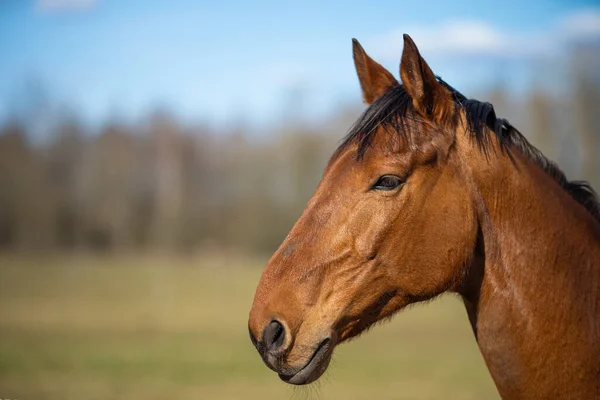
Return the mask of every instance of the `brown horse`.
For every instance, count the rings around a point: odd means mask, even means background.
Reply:
[[[491,105],[466,98],[434,75],[409,36],[405,35],[400,68],[401,83],[365,53],[357,41],[353,42],[354,60],[365,102],[370,104],[326,166],[321,182],[302,215],[266,267],[257,288],[249,320],[250,337],[268,367],[279,373],[280,379],[293,384],[307,384],[319,378],[328,366],[334,347],[412,303],[427,300],[449,290],[462,297],[480,349],[501,396],[508,399],[600,399],[600,207],[591,188],[583,182],[569,182],[555,164],[548,160],[505,120],[497,118]]]

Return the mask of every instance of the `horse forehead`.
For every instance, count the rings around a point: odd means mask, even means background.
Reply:
[[[366,172],[375,167],[378,163],[387,159],[394,155],[397,155],[395,151],[392,151],[381,138],[371,144],[369,150],[362,156],[358,158],[358,143],[352,143],[334,154],[326,166],[324,174],[325,179],[331,176],[338,176],[341,174],[347,174],[354,177],[359,172]]]
[[[356,162],[357,146],[356,144],[353,144],[337,150],[332,156],[329,160],[324,170],[323,179],[324,180],[333,174],[338,174],[345,171],[351,162]]]

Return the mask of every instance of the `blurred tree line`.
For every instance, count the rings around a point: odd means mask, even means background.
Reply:
[[[360,107],[351,107],[318,124],[307,125],[297,118],[288,126],[285,118],[266,135],[250,134],[243,125],[227,129],[185,125],[167,112],[155,112],[139,125],[109,121],[99,130],[92,130],[80,122],[74,113],[65,113],[51,124],[51,134],[36,140],[34,115],[14,115],[0,125],[0,251],[169,251],[186,252],[207,249],[270,252],[276,248],[299,215],[316,187],[327,160],[360,111]],[[506,116],[548,156],[557,161],[571,179],[587,179],[599,190],[600,179],[598,155],[600,150],[600,80],[596,69],[572,68],[566,95],[553,93],[534,85],[527,95],[516,99],[499,89],[473,96],[491,101],[500,115]]]
[[[321,176],[321,172],[339,137],[325,137],[320,130],[308,128],[286,128],[269,137],[248,134],[241,128],[215,132],[209,128],[184,126],[168,113],[163,111],[155,113],[140,125],[107,122],[98,132],[90,132],[72,115],[61,116],[46,140],[36,141],[27,129],[27,121],[12,118],[0,125],[0,249],[20,251],[52,250],[145,251],[189,251],[204,247],[270,251],[277,245],[300,214]]]

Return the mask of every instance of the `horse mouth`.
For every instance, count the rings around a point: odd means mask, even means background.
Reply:
[[[278,374],[281,380],[287,383],[297,385],[304,385],[315,381],[321,376],[328,366],[333,347],[330,337],[320,343],[307,363],[299,370],[292,374]]]

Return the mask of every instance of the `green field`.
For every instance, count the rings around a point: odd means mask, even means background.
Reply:
[[[458,299],[447,296],[429,304],[414,307],[396,316],[392,322],[377,327],[358,339],[337,348],[329,372],[315,385],[298,388],[281,383],[276,375],[265,367],[248,339],[247,317],[263,260],[126,258],[52,257],[40,259],[0,257],[0,399],[131,399],[472,399],[494,399],[498,397],[475,343],[464,309]]]

